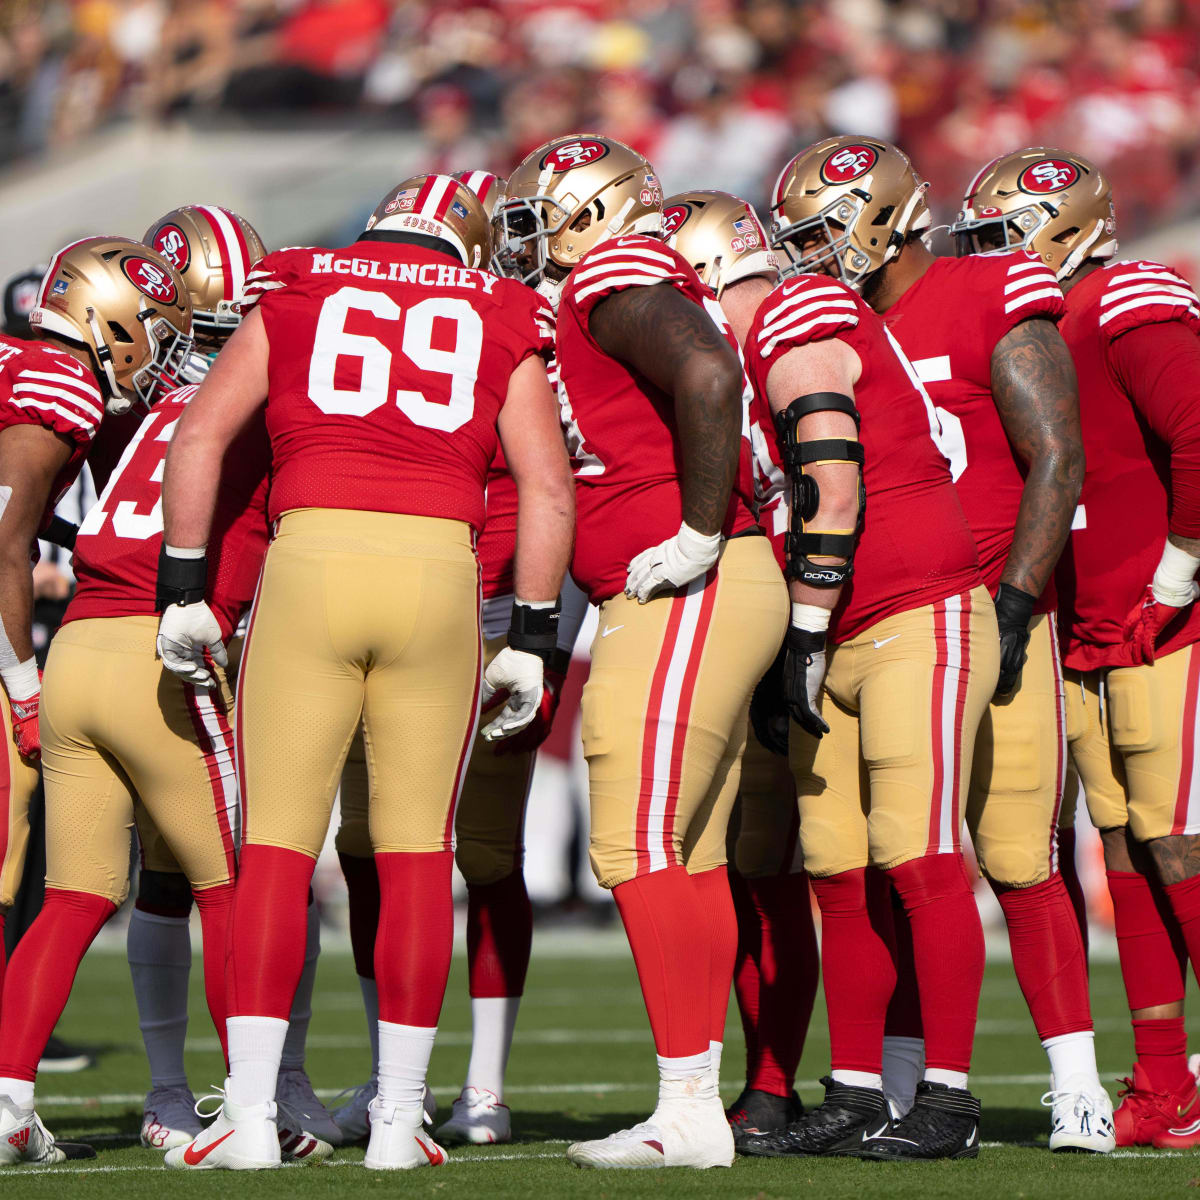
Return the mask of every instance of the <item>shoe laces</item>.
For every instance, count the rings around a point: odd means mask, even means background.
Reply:
[[[349,1086],[343,1089],[333,1097],[330,1103],[332,1107],[345,1107],[366,1100],[368,1104],[373,1092],[377,1092],[377,1084],[375,1080],[369,1080],[361,1084]],[[345,1098],[345,1104],[340,1103]]]
[[[210,1091],[205,1093],[195,1100],[193,1107],[194,1113],[204,1121],[215,1117],[220,1113],[226,1098],[223,1088],[214,1084],[210,1084]],[[216,1101],[216,1107],[205,1111],[201,1109],[206,1103]]]
[[[1042,1105],[1056,1110],[1069,1104],[1072,1112],[1076,1117],[1085,1114],[1094,1114],[1098,1107],[1095,1098],[1085,1091],[1058,1090],[1052,1089],[1043,1094],[1040,1101]]]

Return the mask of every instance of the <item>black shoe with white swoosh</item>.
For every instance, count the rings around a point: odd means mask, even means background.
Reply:
[[[842,1156],[854,1153],[864,1142],[887,1132],[891,1125],[886,1099],[882,1090],[844,1085],[827,1076],[821,1080],[826,1089],[825,1099],[819,1107],[808,1110],[782,1130],[743,1139],[736,1147],[739,1152],[750,1156],[769,1157],[802,1156]]]
[[[978,1155],[980,1143],[980,1102],[967,1090],[923,1081],[917,1084],[915,1104],[908,1114],[891,1124],[891,1128],[864,1141],[860,1147],[847,1153],[863,1159],[889,1161],[974,1158]]]

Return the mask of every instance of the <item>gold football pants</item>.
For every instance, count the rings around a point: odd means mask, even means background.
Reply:
[[[361,720],[367,769],[370,844],[379,852],[432,852],[451,848],[455,809],[476,727],[480,671],[479,572],[467,524],[434,518],[349,510],[305,509],[284,514],[269,548],[243,651],[238,696],[238,758],[244,801],[246,842],[292,849],[316,858],[322,845],[348,750]]]

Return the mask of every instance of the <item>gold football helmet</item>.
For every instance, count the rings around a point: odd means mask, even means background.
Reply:
[[[825,139],[800,152],[783,170],[776,183],[771,204],[772,227],[771,244],[788,256],[783,275],[815,271],[831,274],[858,291],[868,277],[891,261],[911,234],[929,227],[932,218],[924,198],[928,186],[916,173],[908,157],[896,147],[879,139],[844,136]]]
[[[996,159],[985,166],[969,184],[957,219],[950,227],[960,255],[1023,249],[1035,254],[1064,281],[1089,258],[1108,259],[1117,251],[1116,226],[1111,185],[1094,164],[1078,155],[1043,147],[1030,147]]]
[[[186,288],[174,266],[153,249],[124,237],[94,237],[71,243],[55,255],[46,271],[30,319],[35,335],[52,334],[88,348],[94,359],[96,373],[106,394],[106,411],[118,415],[129,410],[136,399],[148,407],[158,398],[161,388],[173,388],[186,380],[185,372],[192,349],[192,305]]]
[[[192,300],[194,329],[197,342],[211,348],[219,347],[241,321],[241,305],[247,272],[267,252],[260,236],[244,218],[224,208],[206,205],[189,205],[172,210],[153,224],[141,240],[156,250],[174,266],[182,278]]]
[[[739,198],[724,192],[701,190],[678,194],[663,201],[663,232],[670,245],[692,264],[702,280],[719,298],[727,285],[752,276],[763,276],[775,281],[779,275],[778,258],[769,248],[766,235],[753,207]]]
[[[455,173],[455,178],[466,185],[479,199],[490,222],[494,214],[497,203],[504,189],[505,181],[491,172],[483,170],[469,170]]]
[[[496,209],[497,270],[534,286],[549,268],[552,275],[563,279],[581,258],[598,244],[623,234],[662,232],[662,188],[650,164],[641,154],[617,140],[596,133],[558,137],[531,153],[514,171],[507,184],[505,197]]]
[[[481,201],[472,189],[453,175],[423,174],[405,180],[385,196],[367,222],[366,233],[404,233],[436,238],[451,243],[467,267],[486,269],[491,257],[491,231],[489,219]]]

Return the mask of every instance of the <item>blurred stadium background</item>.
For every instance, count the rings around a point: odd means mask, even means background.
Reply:
[[[1026,144],[1067,145],[1101,164],[1115,184],[1123,251],[1162,259],[1196,279],[1200,268],[1200,0],[396,0],[0,0],[0,278],[40,261],[70,238],[104,231],[139,236],[152,219],[179,203],[216,202],[246,214],[270,246],[349,241],[383,192],[408,173],[485,167],[505,175],[529,150],[557,133],[594,128],[632,143],[656,164],[667,194],[695,186],[723,188],[762,204],[781,165],[802,146],[828,133],[869,133],[899,142],[932,183],[931,199],[942,222],[952,217],[965,182],[986,159]],[[611,910],[592,883],[582,848],[586,781],[571,702],[538,768],[528,823],[530,889],[543,914],[603,924]],[[1098,848],[1081,807],[1079,854],[1097,925],[1108,922]],[[342,892],[335,858],[326,856],[317,879],[331,925],[340,925]],[[41,585],[49,616],[68,583],[55,565],[44,566]],[[979,897],[993,932],[1001,931],[999,911],[984,888]],[[587,665],[576,663],[575,698]]]

